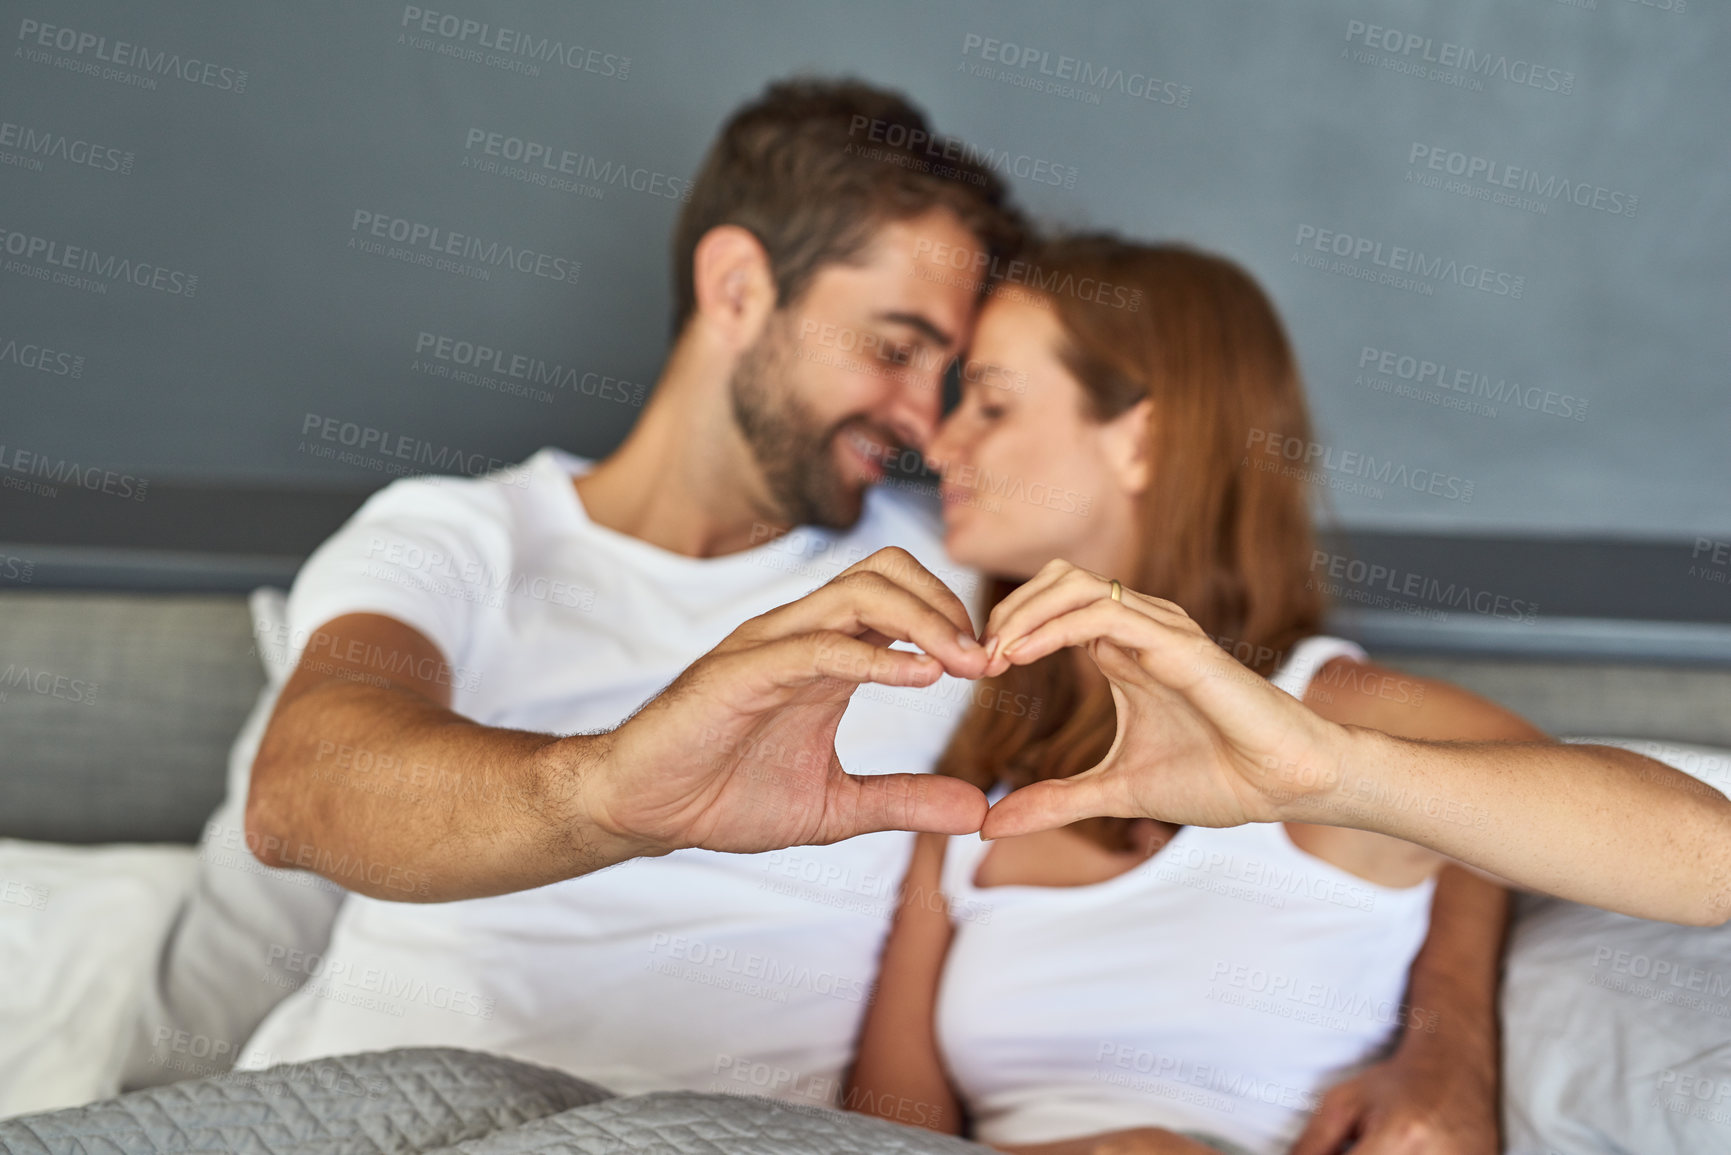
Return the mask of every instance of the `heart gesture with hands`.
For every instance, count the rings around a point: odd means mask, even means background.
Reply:
[[[833,842],[867,832],[892,829],[963,833],[977,830],[987,808],[983,793],[958,779],[911,773],[850,776],[835,755],[835,734],[852,694],[863,683],[928,687],[944,673],[978,678],[986,659],[961,600],[910,554],[894,547],[879,550],[805,597],[748,620],[609,736],[610,773],[586,775],[581,788],[589,818],[636,854],[657,854],[684,847],[746,853]],[[896,641],[911,642],[924,653],[889,648]]]
[[[1225,653],[1178,605],[1125,589],[1115,599],[1112,580],[1056,559],[995,607],[986,628],[987,676],[1030,663],[1068,646],[1082,647],[1108,679],[1118,719],[1115,740],[1100,764],[1072,777],[1035,782],[1015,790],[991,808],[981,833],[988,839],[1030,833],[1097,816],[1147,817],[1184,825],[1219,827],[1280,820],[1278,806],[1295,795],[1334,787],[1339,781],[1341,727],[1321,718]]]

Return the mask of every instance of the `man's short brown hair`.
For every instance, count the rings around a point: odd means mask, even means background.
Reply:
[[[675,337],[696,310],[693,258],[698,241],[713,228],[732,224],[749,230],[767,250],[781,308],[797,300],[823,266],[856,258],[881,226],[943,208],[952,211],[995,259],[1018,245],[1024,228],[1001,179],[956,142],[933,134],[922,111],[898,94],[855,81],[800,78],[774,83],[755,101],[734,113],[709,151],[677,223],[673,241]]]

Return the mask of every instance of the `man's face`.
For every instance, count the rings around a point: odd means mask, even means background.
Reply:
[[[968,340],[975,310],[977,275],[971,263],[958,270],[981,246],[954,214],[941,210],[883,226],[855,263],[829,265],[818,272],[801,299],[776,311],[759,342],[741,358],[730,384],[735,419],[762,470],[780,514],[789,523],[846,529],[859,519],[866,487],[883,477],[883,462],[905,448],[922,449],[938,425],[945,368]]]

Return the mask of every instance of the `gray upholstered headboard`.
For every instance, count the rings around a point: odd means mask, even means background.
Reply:
[[[3,591],[0,595],[0,836],[67,842],[153,841],[193,842],[223,794],[227,750],[264,681],[253,646],[245,599],[240,596]],[[1452,680],[1506,704],[1553,733],[1633,736],[1731,746],[1731,670],[1379,654],[1411,672]]]
[[[193,842],[223,794],[228,749],[265,680],[253,644],[245,597],[234,595],[144,595],[8,591],[0,596],[0,836],[67,842],[156,841]]]

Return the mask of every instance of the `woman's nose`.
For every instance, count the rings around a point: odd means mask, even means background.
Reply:
[[[934,435],[923,450],[929,467],[943,473],[959,450],[955,434],[955,420],[953,416],[940,423]]]

